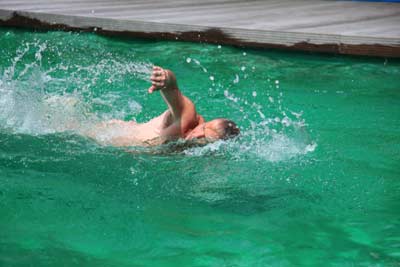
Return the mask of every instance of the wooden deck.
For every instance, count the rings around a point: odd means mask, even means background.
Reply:
[[[200,1],[188,0],[78,0],[0,0],[0,25],[46,29],[84,30],[95,31],[101,34],[124,35],[137,37],[199,41],[255,47],[278,48],[296,50],[390,57],[400,57],[400,3],[306,0],[270,0],[245,1],[229,0],[204,0]]]

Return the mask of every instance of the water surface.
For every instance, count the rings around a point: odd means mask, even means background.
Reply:
[[[400,62],[391,60],[262,51],[203,44],[112,39],[89,34],[57,32],[33,32],[2,28],[0,32],[0,213],[0,266],[311,266],[400,266],[400,170]],[[217,117],[226,117],[236,121],[243,132],[239,138],[202,147],[176,151],[164,148],[143,151],[138,148],[117,148],[102,146],[79,133],[94,123],[115,118],[143,122],[163,112],[167,108],[158,94],[147,95],[149,73],[153,64],[172,69],[176,73],[181,91],[195,102],[198,112],[208,120]]]

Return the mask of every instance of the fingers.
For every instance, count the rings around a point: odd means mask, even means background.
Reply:
[[[156,87],[152,85],[148,90],[148,94],[149,92],[150,94],[154,92],[156,89]]]
[[[164,69],[160,67],[156,66],[153,66],[153,70],[152,74],[155,76],[160,76],[164,73]]]
[[[151,79],[153,85],[158,86],[164,86],[165,84],[166,77],[165,72],[162,68],[155,66],[153,68],[153,72],[150,78],[150,81]]]
[[[163,71],[154,71],[151,76],[150,79],[153,80],[160,80],[165,79],[165,72]]]
[[[150,78],[151,81],[156,82],[160,82],[164,80],[165,79],[161,76],[156,76],[152,75]]]
[[[153,80],[160,81],[164,75],[164,71],[161,67],[155,66],[153,67],[153,71],[150,79]]]
[[[149,93],[151,93],[164,87],[165,87],[166,83],[167,76],[165,70],[160,67],[156,66],[153,66],[153,71],[151,76],[150,79],[152,83],[152,85],[148,90]]]
[[[156,86],[161,87],[165,86],[165,77],[161,77],[151,76],[150,79],[152,83],[152,85]]]
[[[155,91],[162,89],[164,87],[164,83],[160,83],[152,82],[152,86],[148,89],[148,93],[153,93]]]
[[[162,68],[157,66],[153,66],[153,70],[152,74],[155,76],[159,76],[164,75],[165,70]]]
[[[152,86],[154,86],[158,89],[159,89],[163,88],[165,84],[162,82],[152,82]]]
[[[152,76],[159,77],[157,76],[162,76],[164,73],[163,69],[162,71],[153,71]]]

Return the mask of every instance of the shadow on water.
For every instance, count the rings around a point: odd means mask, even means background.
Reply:
[[[57,242],[57,240],[45,240],[49,244],[36,247],[24,247],[16,243],[0,242],[0,264],[3,266],[15,267],[20,266],[86,266],[88,267],[93,266],[131,266],[133,265],[126,264],[114,258],[113,260],[84,253],[76,250],[70,249]]]
[[[244,215],[253,215],[268,212],[277,209],[285,209],[285,212],[290,213],[296,209],[289,209],[287,199],[302,201],[306,201],[310,203],[315,203],[309,205],[314,205],[320,201],[321,197],[317,195],[312,195],[304,190],[298,189],[276,188],[260,189],[265,194],[253,194],[250,192],[243,189],[239,190],[235,188],[223,190],[224,194],[223,198],[212,201],[208,201],[208,204],[212,207],[220,209],[224,212],[227,212]],[[209,190],[205,192],[197,192],[203,196],[203,198],[207,196],[211,197],[216,195],[221,194],[221,189],[215,189],[213,190]]]

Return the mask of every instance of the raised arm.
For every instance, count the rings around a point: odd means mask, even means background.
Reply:
[[[155,91],[159,90],[171,113],[175,120],[181,117],[185,107],[186,98],[182,94],[179,89],[177,83],[176,78],[173,72],[169,70],[166,70],[160,67],[154,66],[153,71],[151,78],[152,85],[147,92],[152,93]]]
[[[195,107],[191,100],[184,96],[180,91],[177,84],[176,78],[173,72],[169,70],[166,70],[160,67],[154,66],[151,78],[152,85],[147,92],[151,93],[158,90],[159,90],[171,113],[173,121],[170,127],[163,132],[167,135],[178,135],[181,137],[190,129],[194,128],[197,124],[197,116],[196,112]]]

